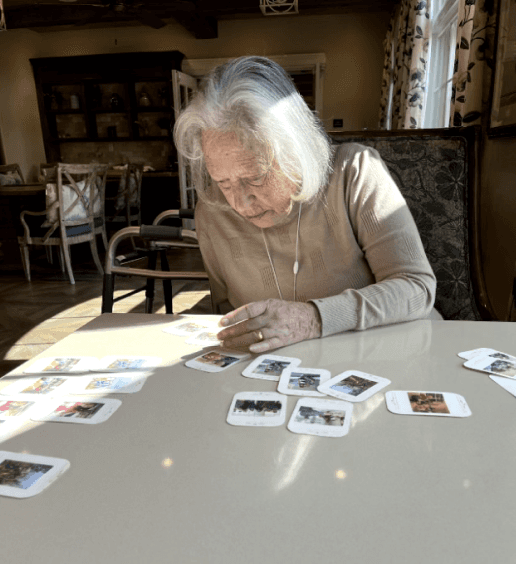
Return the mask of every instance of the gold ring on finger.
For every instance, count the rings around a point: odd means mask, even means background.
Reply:
[[[264,337],[262,331],[258,330],[259,331],[255,331],[255,335],[256,334],[258,338],[258,342],[260,342],[264,340]]]

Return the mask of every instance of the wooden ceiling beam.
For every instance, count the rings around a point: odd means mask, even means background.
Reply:
[[[173,13],[169,15],[173,18],[188,31],[193,34],[196,39],[214,39],[218,38],[218,23],[216,18],[209,15],[205,15],[198,10],[191,13],[184,12],[180,13]]]

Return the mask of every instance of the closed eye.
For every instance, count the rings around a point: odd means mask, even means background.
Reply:
[[[229,182],[224,182],[225,181],[221,182],[216,182],[219,188],[223,190],[229,190],[231,187]]]
[[[247,183],[253,186],[262,186],[264,183],[267,175],[265,174],[249,179],[246,180]]]

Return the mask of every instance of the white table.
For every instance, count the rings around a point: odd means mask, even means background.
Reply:
[[[52,423],[40,424],[4,442],[0,449],[66,458],[72,463],[70,469],[41,494],[26,500],[0,498],[0,545],[3,553],[25,563],[144,563],[155,562],[227,564],[344,562],[349,563],[515,563],[514,533],[516,524],[516,399],[483,374],[465,369],[456,352],[487,346],[516,355],[516,327],[515,323],[419,321],[315,340],[281,349],[281,354],[300,357],[304,366],[328,368],[333,375],[352,367],[393,380],[386,390],[401,389],[450,391],[464,395],[474,415],[465,419],[396,416],[387,411],[382,392],[355,407],[350,434],[340,439],[295,435],[283,427],[267,428],[232,427],[225,422],[233,394],[241,390],[273,391],[276,383],[245,378],[239,374],[248,363],[240,363],[219,374],[206,374],[184,367],[184,358],[197,349],[161,330],[172,318],[164,315],[105,314],[45,351],[41,356],[66,355],[148,354],[164,356],[165,366],[155,371],[138,394],[119,394],[124,404],[107,422],[92,426]],[[298,399],[290,396],[287,421]],[[171,458],[171,466],[161,464]]]

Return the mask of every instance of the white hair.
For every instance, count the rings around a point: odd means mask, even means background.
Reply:
[[[221,203],[220,193],[211,193],[212,183],[206,168],[202,147],[202,133],[209,130],[221,133],[234,132],[241,143],[256,154],[263,171],[267,173],[276,162],[281,173],[298,186],[297,192],[291,196],[293,201],[312,201],[327,183],[331,168],[332,149],[330,141],[321,124],[309,108],[282,67],[269,59],[258,57],[240,57],[214,69],[203,79],[200,89],[178,118],[174,128],[174,138],[177,149],[183,157],[189,160],[192,172],[192,181],[200,198],[213,203]]]

